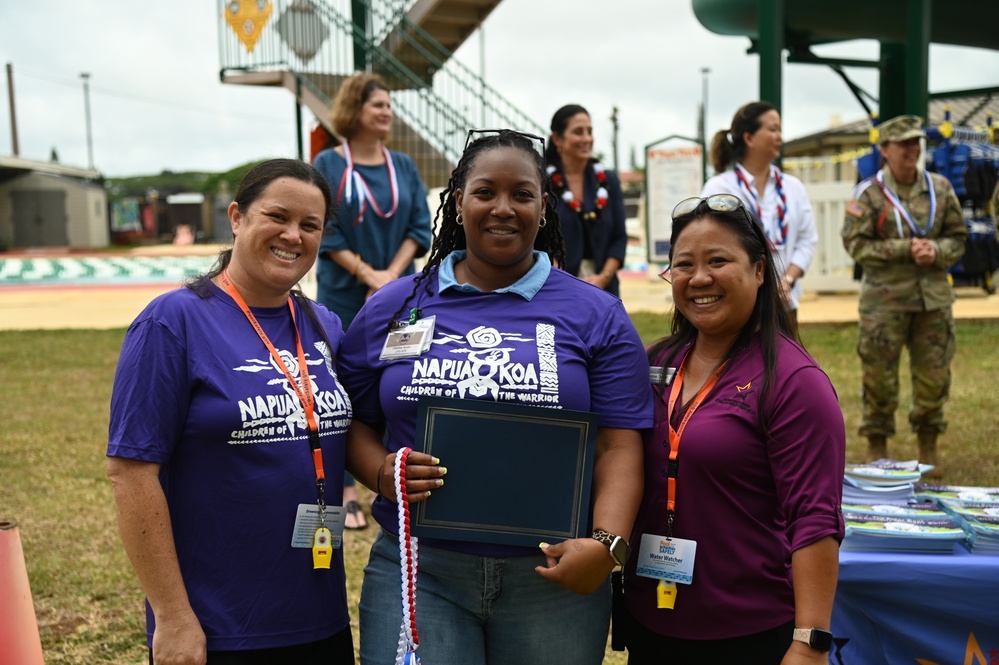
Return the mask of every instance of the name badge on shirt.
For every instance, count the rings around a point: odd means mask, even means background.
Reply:
[[[666,377],[664,382],[663,379],[664,368],[657,366],[649,366],[650,382],[656,385],[670,385],[676,373],[676,368],[665,368]]]
[[[429,350],[433,339],[435,320],[436,316],[430,316],[416,321],[410,324],[403,324],[389,332],[380,356],[380,360],[390,360],[409,357],[417,357]]]
[[[653,534],[643,534],[640,546],[636,572],[639,576],[691,585],[696,551],[696,541],[662,536]]]
[[[304,548],[313,549],[315,542],[315,536],[318,530],[325,525],[321,523],[318,504],[306,504],[298,504],[298,506],[291,544],[292,548]],[[341,548],[345,513],[344,509],[339,506],[327,506],[326,511],[325,527],[330,531],[330,544],[334,550]]]

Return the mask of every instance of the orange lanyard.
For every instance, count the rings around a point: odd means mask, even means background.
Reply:
[[[669,523],[671,527],[675,510],[676,491],[678,464],[678,455],[682,435],[688,423],[697,409],[718,381],[728,361],[723,362],[715,371],[705,384],[701,387],[682,418],[678,429],[674,430],[672,423],[672,415],[677,398],[680,396],[684,377],[686,372],[686,364],[689,353],[678,369],[672,384],[668,404],[667,422],[668,426],[670,450],[667,478],[667,508],[669,512]]]
[[[238,305],[270,353],[276,364],[283,372],[288,382],[298,396],[305,412],[309,430],[309,440],[316,472],[316,480],[320,495],[320,509],[325,510],[324,491],[325,476],[317,421],[315,417],[315,401],[311,386],[311,382],[303,348],[298,331],[293,300],[289,294],[288,303],[295,332],[301,386],[296,380],[241,295],[228,277],[227,269],[219,275],[222,286]]]

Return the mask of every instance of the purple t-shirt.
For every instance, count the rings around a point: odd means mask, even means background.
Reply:
[[[778,342],[776,371],[773,383],[770,439],[764,441],[758,418],[764,363],[758,338],[731,359],[723,375],[687,423],[680,442],[673,537],[697,541],[692,584],[678,584],[674,610],[656,608],[656,580],[636,575],[641,534],[667,535],[667,482],[664,474],[669,454],[667,413],[670,385],[656,397],[656,424],[645,439],[645,494],[631,540],[634,553],[626,569],[626,601],[632,615],[649,629],[671,637],[699,640],[732,638],[771,629],[795,618],[790,562],[792,552],[829,536],[842,540],[844,525],[840,510],[845,459],[845,425],[835,392],[827,376],[801,347],[782,335]],[[689,348],[679,353],[671,365],[678,368]]]
[[[438,294],[437,271],[429,276],[432,295],[427,294],[422,283],[407,308],[420,307],[423,317],[436,316],[434,343],[421,357],[380,361],[389,320],[413,289],[413,277],[396,280],[372,295],[350,327],[339,356],[341,379],[352,397],[356,419],[374,426],[386,424],[390,452],[413,444],[420,395],[489,400],[595,412],[599,427],[641,429],[652,426],[652,393],[648,383],[647,362],[641,340],[619,299],[560,270],[553,269],[530,300],[516,293],[467,292],[451,287]],[[535,553],[536,549],[437,541],[432,544],[454,550],[501,556]],[[373,506],[373,515],[388,532],[397,533],[396,505],[380,497]]]
[[[313,570],[311,549],[291,548],[297,507],[317,502],[315,474],[303,410],[299,399],[240,309],[227,294],[213,285],[207,300],[185,287],[156,298],[132,323],[123,342],[111,402],[108,455],[162,464],[160,479],[167,499],[182,576],[194,610],[206,633],[209,650],[242,650],[268,648],[311,642],[329,637],[348,625],[342,551],[337,550],[330,570]],[[336,506],[342,493],[346,432],[352,416],[351,404],[336,377],[333,355],[343,336],[339,319],[319,304],[314,309],[334,348],[330,350],[309,318],[296,303],[296,316],[316,400],[327,485],[326,500]],[[295,338],[288,307],[253,308],[253,312],[297,380],[299,373]],[[147,629],[150,641],[155,624],[147,604]]]

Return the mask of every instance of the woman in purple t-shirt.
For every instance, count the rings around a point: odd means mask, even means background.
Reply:
[[[240,664],[285,662],[300,665],[354,665],[347,601],[342,550],[335,545],[332,505],[328,529],[325,522],[326,497],[340,498],[351,404],[337,377],[334,360],[344,333],[336,315],[302,295],[295,286],[313,265],[335,204],[322,174],[300,160],[272,159],[252,167],[243,179],[227,212],[235,240],[212,269],[186,286],[159,296],[139,314],[126,333],[111,396],[107,468],[112,484],[122,542],[147,599],[147,641],[152,665]]]
[[[796,327],[783,304],[779,276],[762,230],[735,195],[720,194],[703,199],[687,199],[674,208],[669,270],[662,276],[671,282],[675,306],[671,334],[649,348],[656,412],[655,426],[645,437],[645,492],[631,540],[633,555],[625,568],[626,639],[630,665],[740,662],[754,664],[825,663],[831,643],[829,628],[838,571],[838,546],[844,527],[840,512],[846,429],[831,381],[797,342]]]
[[[339,359],[342,379],[355,407],[348,443],[348,468],[360,481],[380,494],[371,512],[382,528],[368,558],[359,606],[362,664],[389,665],[395,662],[402,618],[400,562],[401,553],[393,465],[396,450],[415,445],[420,395],[437,395],[482,404],[506,402],[596,413],[597,425],[590,512],[593,535],[528,545],[464,541],[459,538],[419,538],[415,624],[420,638],[417,653],[426,663],[565,663],[597,665],[603,661],[611,606],[609,574],[623,556],[641,496],[641,429],[651,427],[653,412],[643,344],[618,298],[551,265],[564,262],[564,249],[553,195],[548,190],[540,138],[506,130],[474,132],[442,198],[438,231],[425,269],[417,276],[395,280],[371,296],[349,328]],[[442,500],[479,471],[456,465],[443,483],[447,459],[416,452],[407,457],[406,488],[410,502]],[[474,505],[485,523],[526,495],[521,476],[510,474],[505,491],[483,496]],[[405,319],[427,322],[433,317],[433,343],[388,358],[383,351],[410,328]],[[484,461],[492,454],[475,430],[460,445],[478,448]],[[550,451],[552,444],[541,434],[527,437],[534,449]],[[543,466],[534,455],[520,453],[519,464]],[[544,512],[547,505],[535,504],[525,510]]]

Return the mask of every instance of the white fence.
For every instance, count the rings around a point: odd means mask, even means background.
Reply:
[[[818,292],[855,292],[859,290],[859,283],[853,279],[854,262],[843,246],[841,232],[845,214],[845,206],[849,202],[854,183],[845,181],[831,182],[804,182],[811,202],[818,232],[819,240],[811,267],[802,281],[803,290]]]

